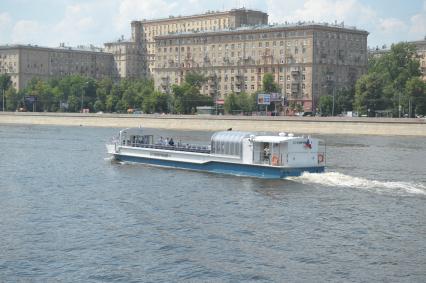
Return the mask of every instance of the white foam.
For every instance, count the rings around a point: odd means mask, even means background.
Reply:
[[[355,177],[336,172],[329,172],[318,174],[306,173],[299,177],[288,178],[296,182],[316,184],[331,186],[336,187],[349,188],[364,189],[382,193],[401,194],[415,194],[426,195],[426,185],[421,183],[399,182],[390,182],[371,180],[359,177]]]
[[[108,162],[110,162],[114,160],[114,156],[108,156],[110,157],[105,157],[104,160]]]

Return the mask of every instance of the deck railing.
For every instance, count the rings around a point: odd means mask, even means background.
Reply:
[[[188,152],[205,153],[210,154],[211,152],[210,147],[208,146],[192,145],[189,144],[185,145],[176,145],[172,146],[170,145],[150,144],[132,143],[127,146],[134,147],[142,148],[159,149],[165,150],[180,151]]]

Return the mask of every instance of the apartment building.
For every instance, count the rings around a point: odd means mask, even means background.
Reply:
[[[265,73],[272,73],[281,89],[282,95],[290,102],[301,104],[306,111],[314,111],[320,96],[328,94],[332,96],[333,91],[353,86],[355,82],[367,69],[367,40],[368,32],[351,27],[336,25],[305,23],[299,23],[294,25],[254,26],[249,26],[224,30],[191,33],[185,32],[160,36],[155,37],[156,49],[156,58],[154,67],[152,71],[156,87],[160,90],[165,92],[169,91],[172,84],[181,84],[187,72],[195,71],[203,74],[208,77],[208,82],[202,87],[202,92],[212,96],[217,99],[222,99],[232,92],[238,93],[243,92],[253,93],[262,89],[262,80]]]
[[[106,51],[114,54],[115,64],[115,68],[117,76],[123,78],[146,76],[151,76],[155,63],[156,58],[155,37],[165,35],[179,33],[197,33],[207,31],[217,31],[225,29],[232,29],[244,26],[264,25],[268,23],[268,15],[263,12],[245,9],[235,9],[228,11],[221,12],[209,11],[203,14],[192,15],[188,16],[169,16],[168,18],[149,20],[133,21],[131,24],[131,37],[128,41],[123,39],[105,44]]]
[[[10,74],[13,86],[18,90],[23,89],[32,78],[37,77],[46,80],[50,78],[59,77],[68,75],[77,74],[98,79],[105,77],[111,77],[113,68],[113,56],[108,53],[102,52],[98,49],[93,47],[85,48],[84,47],[74,48],[67,47],[63,44],[58,48],[50,48],[28,45],[10,45],[0,46],[0,74]]]

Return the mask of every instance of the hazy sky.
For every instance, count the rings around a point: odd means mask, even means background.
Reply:
[[[333,22],[338,21],[370,32],[368,46],[376,46],[401,41],[420,40],[426,36],[426,0],[304,0],[218,0],[214,1],[192,0],[76,0],[0,0],[0,44],[14,43],[33,44],[55,47],[61,42],[74,46],[93,44],[101,47],[104,42],[116,40],[122,35],[129,38],[130,32],[130,21],[144,18],[149,19],[198,13],[203,13],[208,10],[225,10],[242,7],[261,10],[267,12],[271,23],[278,23],[304,21]]]

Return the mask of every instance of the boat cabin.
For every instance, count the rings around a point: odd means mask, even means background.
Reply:
[[[119,144],[123,146],[140,147],[138,146],[153,144],[154,139],[154,135],[148,135],[144,134],[142,128],[126,128],[128,129],[121,130],[119,133]]]
[[[213,135],[211,139],[211,153],[215,155],[221,155],[237,157],[245,164],[254,164],[278,166],[310,166],[324,162],[325,146],[321,145],[321,141],[317,139],[313,139],[309,137],[295,137],[291,134],[280,133],[279,135],[255,135],[254,133],[246,132],[226,131],[228,132],[218,132]]]

